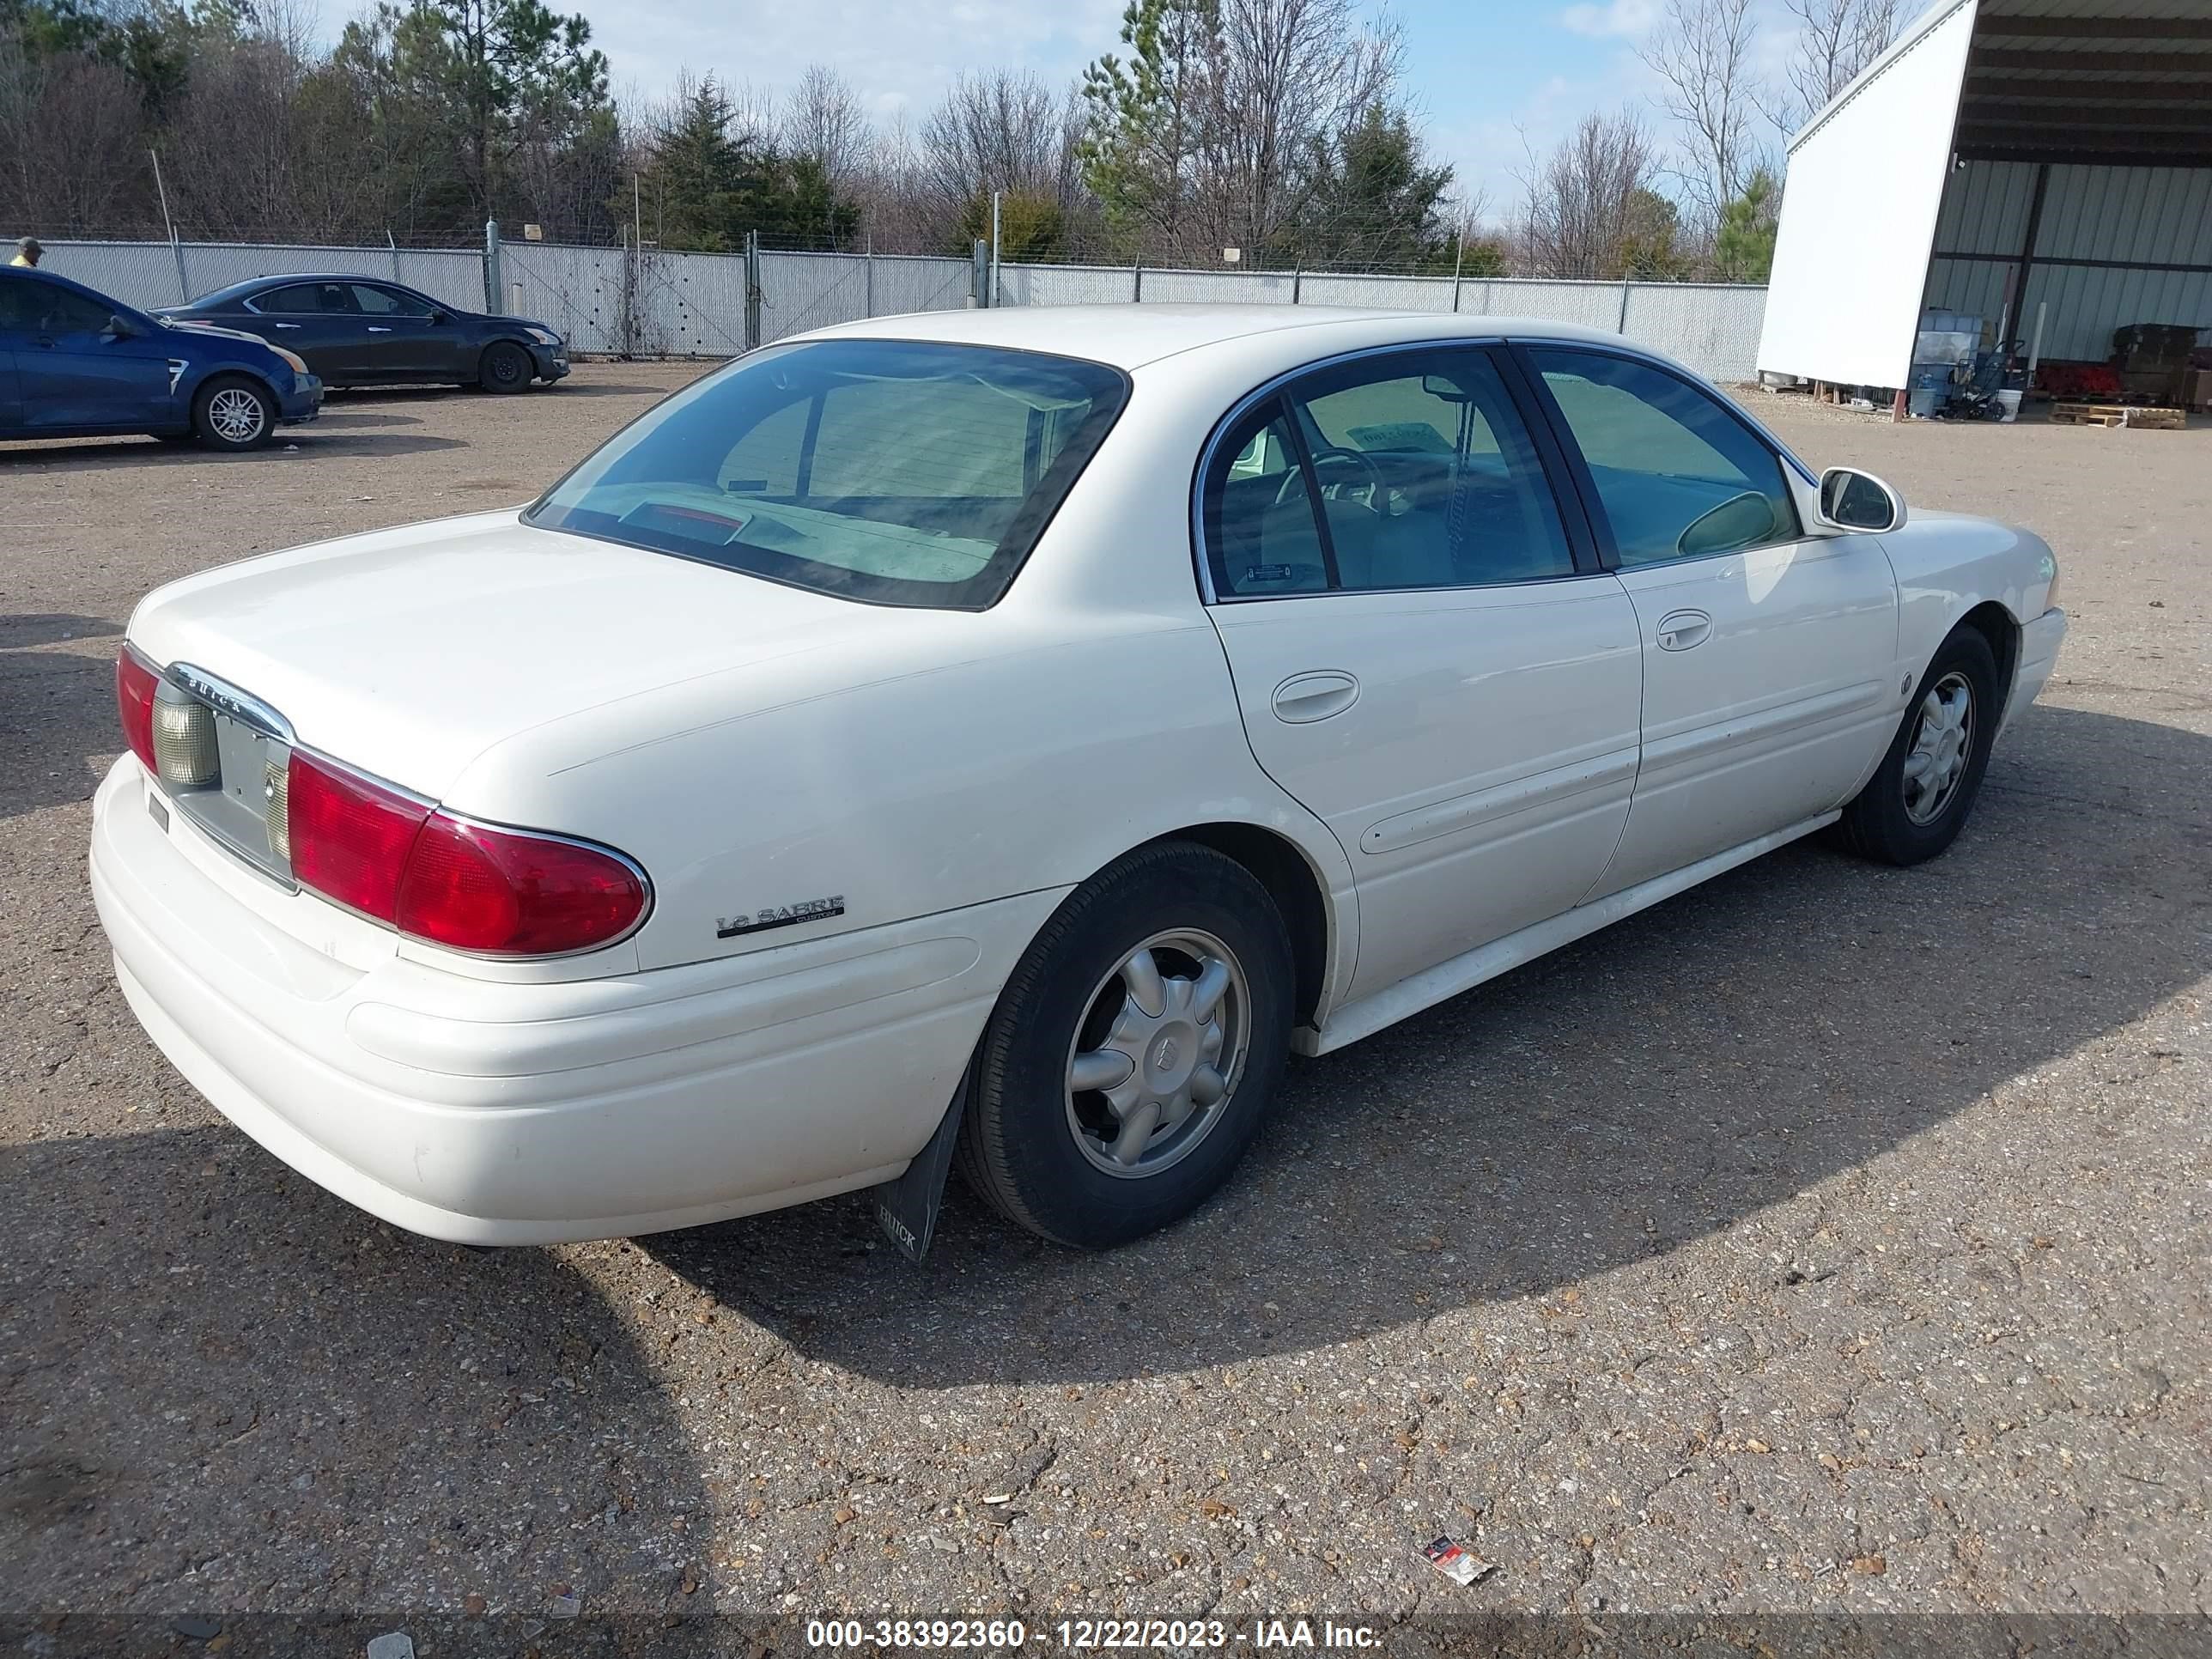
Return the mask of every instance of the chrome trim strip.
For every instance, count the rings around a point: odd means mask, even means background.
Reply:
[[[296,747],[295,728],[283,714],[264,701],[196,665],[179,660],[161,671],[161,677],[181,690],[264,735]]]

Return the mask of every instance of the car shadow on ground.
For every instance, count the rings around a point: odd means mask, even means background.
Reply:
[[[929,1262],[913,1269],[877,1241],[867,1203],[858,1196],[643,1241],[671,1268],[823,1361],[917,1387],[1107,1380],[1320,1347],[1472,1304],[1540,1293],[1656,1255],[1864,1165],[2027,1071],[2071,1052],[2190,987],[2207,973],[2212,740],[2174,727],[2069,710],[2036,708],[1998,750],[1972,826],[1947,857],[1910,871],[1869,866],[1814,839],[1764,859],[1333,1056],[1293,1065],[1275,1115],[1226,1191],[1192,1220],[1122,1251],[1087,1256],[1040,1244],[996,1220],[956,1184]],[[1778,1276],[1824,1264],[1779,1262]]]
[[[112,621],[76,615],[0,614],[0,720],[17,735],[15,742],[0,749],[0,819],[91,797],[106,760],[121,747],[115,711],[113,653],[93,656],[79,651],[47,648],[74,641],[115,638],[124,630]]]
[[[487,1593],[494,1613],[545,1616],[550,1596],[574,1593],[593,1613],[661,1616],[681,1601],[676,1565],[708,1550],[711,1513],[686,1434],[634,1328],[584,1276],[549,1251],[484,1255],[394,1233],[295,1176],[225,1126],[0,1148],[9,1214],[0,1261],[9,1282],[0,1334],[0,1558],[39,1607],[158,1615],[116,1626],[114,1645],[68,1644],[61,1651],[182,1651],[168,1615],[198,1609],[415,1609],[429,1595],[458,1624],[465,1593]],[[386,1621],[292,1646],[246,1643],[238,1651],[357,1652]]]

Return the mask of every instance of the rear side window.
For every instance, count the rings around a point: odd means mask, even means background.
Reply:
[[[1123,405],[1127,381],[1117,370],[1080,360],[976,346],[843,339],[759,351],[663,404],[588,459],[531,510],[528,522],[691,557],[795,586],[872,602],[958,609],[981,609],[999,599]]]
[[[255,307],[265,314],[334,314],[352,316],[359,313],[351,283],[297,283],[266,293],[255,301]]]
[[[1216,448],[1201,506],[1216,594],[1227,599],[1334,590],[1351,592],[1481,586],[1571,576],[1574,562],[1548,482],[1512,398],[1487,353],[1447,346],[1350,362],[1310,374],[1247,414]]]
[[[1778,456],[1706,392],[1657,368],[1607,354],[1533,347],[1528,354],[1584,458],[1624,568],[1723,553],[1796,538],[1802,532]]]

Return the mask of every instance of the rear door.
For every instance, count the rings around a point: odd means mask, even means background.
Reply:
[[[1255,757],[1280,786],[1330,825],[1355,868],[1361,936],[1352,994],[1359,997],[1571,907],[1606,868],[1628,812],[1636,759],[1640,674],[1635,611],[1617,581],[1598,568],[1577,514],[1556,499],[1557,467],[1547,465],[1504,367],[1488,349],[1452,344],[1364,356],[1313,370],[1246,407],[1211,447],[1200,488],[1207,594]]]
[[[327,381],[358,380],[365,376],[371,340],[349,282],[309,282],[292,284],[258,295],[250,302],[255,318],[246,329],[301,355],[313,372]]]
[[[1806,535],[1779,453],[1710,389],[1647,360],[1595,347],[1529,344],[1525,358],[1578,471],[1594,528],[1636,611],[1644,678],[1641,757],[1634,801],[1618,853],[1592,896],[1626,888],[1840,805],[1857,787],[1900,718],[1895,576],[1877,537]]]
[[[113,312],[107,304],[55,283],[18,284],[17,319],[13,351],[23,428],[31,434],[93,427],[141,429],[172,424],[176,417],[172,390],[176,378],[162,331],[157,328],[125,336],[110,331]]]

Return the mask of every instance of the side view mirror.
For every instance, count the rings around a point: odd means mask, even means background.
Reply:
[[[1906,521],[1906,506],[1899,492],[1873,474],[1846,467],[1832,467],[1824,471],[1820,482],[1820,517],[1828,527],[1849,532],[1878,533],[1900,528]]]
[[[119,314],[111,314],[103,332],[105,337],[113,341],[137,337],[139,331],[136,325]]]
[[[449,323],[451,319],[449,314],[442,311],[433,311],[429,315],[428,320],[432,325],[444,325]]]

